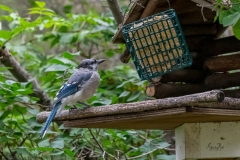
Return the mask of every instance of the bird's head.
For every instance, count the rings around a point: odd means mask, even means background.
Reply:
[[[105,59],[101,59],[97,60],[93,59],[84,59],[86,60],[82,60],[79,65],[78,68],[86,68],[92,70],[97,70],[98,69],[98,65],[105,61]]]

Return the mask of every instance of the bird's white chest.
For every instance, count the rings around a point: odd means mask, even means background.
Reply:
[[[63,102],[66,104],[74,105],[75,104],[78,102],[86,101],[87,100],[91,98],[96,91],[100,83],[100,77],[98,73],[99,72],[93,72],[93,73],[90,79],[83,85],[79,91],[72,95],[64,99]]]

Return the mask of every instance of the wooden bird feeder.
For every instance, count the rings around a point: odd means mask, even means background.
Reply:
[[[240,41],[233,36],[224,37],[220,37],[226,29],[217,22],[213,22],[216,14],[210,6],[215,2],[208,0],[183,0],[179,1],[173,0],[166,1],[154,0],[139,0],[134,2],[127,15],[119,26],[117,31],[112,40],[113,43],[126,43],[126,48],[120,59],[123,63],[128,63],[133,49],[135,54],[132,58],[135,64],[140,59],[139,67],[149,67],[153,76],[156,68],[162,68],[158,71],[165,71],[164,67],[154,64],[145,65],[146,61],[151,63],[151,60],[144,59],[141,52],[142,48],[138,48],[138,43],[142,45],[149,43],[147,37],[144,32],[144,21],[146,17],[152,17],[153,20],[156,14],[169,10],[169,3],[176,12],[189,50],[192,61],[192,65],[186,68],[164,74],[161,78],[157,77],[151,79],[146,89],[146,94],[151,97],[155,97],[157,99],[132,103],[118,104],[89,108],[84,110],[64,111],[53,120],[58,121],[64,121],[64,126],[72,128],[103,128],[126,129],[150,129],[175,130],[176,148],[176,156],[177,160],[192,160],[217,159],[236,160],[240,158],[240,91],[240,75],[239,71],[240,67]],[[169,24],[171,32],[171,37],[165,36],[173,40],[173,47],[178,45],[179,40],[174,40],[174,31],[177,35],[177,29],[173,27]],[[45,122],[50,112],[42,112],[37,115],[37,122]],[[133,24],[130,28],[131,32],[124,32],[123,26],[128,26],[128,24]],[[141,35],[145,35],[145,41],[137,42],[141,37]],[[195,4],[203,4],[208,7],[203,9]],[[137,22],[143,22],[141,26],[136,27]],[[168,55],[169,63],[172,63],[171,56]],[[135,42],[128,43],[130,39],[135,39]],[[156,61],[161,62],[161,58],[158,57]],[[135,32],[138,27],[142,28],[137,32]],[[177,56],[182,56],[180,51]],[[154,41],[150,40],[151,46]],[[152,55],[157,54],[156,50]],[[170,47],[172,42],[168,42]],[[235,52],[235,54],[225,54]],[[154,26],[151,31],[154,32]],[[161,26],[164,27],[163,21]],[[151,57],[153,61],[155,57]],[[164,64],[167,69],[167,64]]]

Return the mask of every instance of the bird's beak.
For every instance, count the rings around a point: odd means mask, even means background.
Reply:
[[[99,59],[98,61],[97,59],[97,64],[100,64],[106,60],[104,59]]]

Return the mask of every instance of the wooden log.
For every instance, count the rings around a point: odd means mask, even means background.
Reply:
[[[208,90],[206,86],[199,84],[173,84],[167,83],[169,84],[159,84],[157,85],[149,84],[146,89],[146,93],[148,96],[158,98],[175,97],[192,94],[195,93],[199,93],[204,92]]]
[[[240,98],[240,89],[235,89],[233,90],[222,90],[226,96],[226,97],[239,98]]]
[[[196,52],[192,52],[190,53],[191,55],[192,61],[192,65],[187,68],[196,69],[202,69],[202,67],[207,57],[200,53]]]
[[[109,115],[116,115],[128,113],[137,113],[146,111],[150,111],[159,110],[165,108],[177,108],[183,106],[191,106],[197,104],[195,103],[210,102],[220,102],[224,100],[224,96],[223,92],[218,90],[213,90],[215,91],[210,91],[198,94],[194,94],[181,97],[168,98],[164,99],[151,100],[138,102],[122,104],[117,104],[98,107],[93,107],[82,110],[83,109],[77,109],[73,111],[64,110],[58,115],[53,119],[56,121],[71,120],[84,118],[95,117],[99,117]],[[37,115],[37,121],[41,123],[46,121],[46,120],[50,113],[51,112],[46,112],[42,112]]]
[[[203,46],[206,42],[210,41],[214,38],[216,37],[212,35],[199,35],[197,36],[185,36],[186,41],[189,49],[191,51],[201,51]]]
[[[204,65],[203,67],[207,70],[211,72],[224,72],[232,70],[240,69],[240,54],[236,54],[232,55],[224,56],[212,57],[206,60]]]
[[[223,74],[214,74],[207,77],[206,78],[204,81],[206,86],[207,86],[208,89],[222,89],[231,87],[240,86],[240,73],[238,72],[239,73]]]
[[[214,56],[226,53],[230,53],[240,51],[240,40],[239,40],[234,36],[228,36],[230,37],[220,38],[216,39],[208,43],[203,46],[203,52],[208,55]]]
[[[160,82],[166,83],[167,82],[178,82],[195,83],[199,83],[203,82],[203,81],[206,77],[208,74],[207,72],[203,70],[191,69],[181,69],[183,70],[179,70],[162,76]]]
[[[160,1],[161,0],[149,0],[144,10],[143,9],[143,13],[141,15],[140,19],[147,17],[153,14],[154,14],[155,11],[158,6],[158,5]]]
[[[198,93],[210,90],[210,88],[203,84],[172,84],[168,83],[166,84],[149,84],[146,89],[146,94],[150,97],[160,98],[164,98],[173,97],[182,96],[194,93]],[[236,89],[234,90],[222,90],[227,97],[240,98],[240,89]]]
[[[125,50],[124,51],[120,56],[120,61],[124,63],[128,63],[131,57],[131,55],[126,45],[125,46]]]
[[[183,25],[181,26],[184,34],[186,36],[201,35],[216,35],[217,33],[217,29],[216,24],[204,24],[200,25]]]

